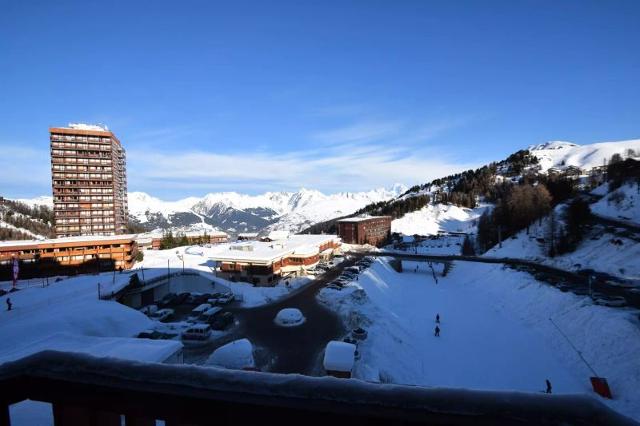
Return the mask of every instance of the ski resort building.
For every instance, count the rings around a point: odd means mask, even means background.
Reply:
[[[11,280],[11,270],[14,257],[20,261],[20,278],[40,277],[56,275],[66,275],[78,272],[94,272],[98,270],[129,269],[133,264],[138,251],[134,235],[114,236],[69,237],[46,240],[27,240],[5,241],[0,242],[0,280]]]
[[[343,219],[337,221],[338,230],[338,234],[344,243],[361,245],[366,244],[377,246],[389,241],[391,233],[391,225],[392,217],[388,216],[367,216],[369,215]]]
[[[181,233],[180,232],[173,234],[175,238],[180,238],[184,235],[190,245],[197,244],[218,244],[228,242],[230,236],[226,233],[221,231],[188,231]],[[147,250],[151,249],[156,250],[160,250],[163,234],[158,232],[152,232],[150,233],[138,234],[136,237],[136,241],[140,250]]]
[[[280,278],[292,277],[305,275],[322,260],[327,260],[340,252],[341,240],[336,235],[289,235],[284,238],[279,235],[270,235],[269,241],[249,241],[216,245],[205,251],[205,255],[216,263],[216,272],[219,276],[234,281],[244,281],[263,286],[275,285]]]
[[[69,127],[54,127],[49,129],[50,136],[53,198],[56,236],[61,237],[88,235],[114,235],[126,233],[128,216],[127,197],[126,157],[125,151],[117,137],[105,127],[85,124],[69,124]]]

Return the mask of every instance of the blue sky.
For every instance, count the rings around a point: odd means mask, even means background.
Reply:
[[[118,135],[128,151],[129,188],[172,199],[222,190],[255,193],[311,187],[327,192],[366,190],[399,182],[410,185],[505,157],[518,149],[549,140],[568,140],[581,143],[640,138],[640,1],[303,1],[63,2],[0,1],[0,195],[20,198],[51,194],[47,126],[76,122],[105,123]]]

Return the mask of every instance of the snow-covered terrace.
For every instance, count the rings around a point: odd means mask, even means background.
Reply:
[[[111,241],[130,241],[136,238],[136,234],[126,234],[122,235],[102,236],[84,236],[66,237],[51,239],[16,240],[4,241],[0,241],[0,248],[11,247],[20,247],[45,244],[54,244],[52,245],[60,244],[77,243]]]

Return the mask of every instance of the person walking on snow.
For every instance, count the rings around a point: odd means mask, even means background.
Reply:
[[[546,384],[546,392],[547,394],[551,394],[552,392],[552,387],[551,382],[547,379],[545,380]]]
[[[7,307],[7,311],[11,311],[12,309],[12,304],[10,298],[7,298],[6,301]]]
[[[436,323],[439,324],[440,322],[440,317],[438,313],[436,316]]]
[[[436,325],[435,330],[435,337],[439,337],[440,335],[440,330],[439,326]]]

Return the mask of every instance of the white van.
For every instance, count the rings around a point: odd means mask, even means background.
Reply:
[[[182,340],[189,341],[201,341],[208,340],[211,335],[211,327],[207,324],[197,324],[190,327],[183,332],[181,336]]]

